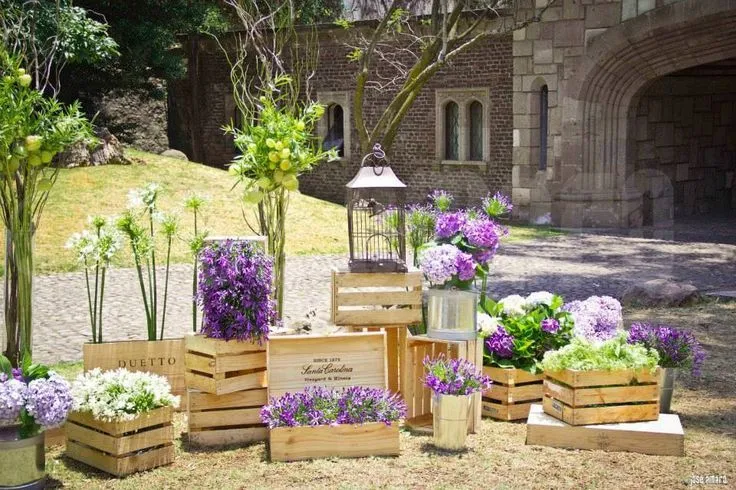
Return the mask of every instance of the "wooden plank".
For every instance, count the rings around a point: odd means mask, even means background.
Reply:
[[[215,359],[209,356],[205,356],[195,352],[189,352],[185,353],[185,363],[188,370],[192,370],[213,375],[215,372]]]
[[[346,306],[381,306],[404,305],[422,306],[422,298],[421,291],[378,291],[376,292],[338,292],[336,296],[336,303],[338,308]]]
[[[484,374],[490,377],[495,384],[503,384],[509,386],[525,383],[530,383],[542,381],[545,378],[543,374],[536,375],[522,369],[510,368],[504,368],[484,366],[483,369]]]
[[[261,389],[246,390],[220,395],[190,390],[189,395],[189,411],[195,411],[210,410],[245,407],[260,407],[268,403],[267,388],[259,388]]]
[[[402,374],[404,367],[404,359],[406,356],[406,347],[408,331],[408,326],[403,326],[396,329],[398,336],[398,353],[397,351],[398,357],[397,361],[398,371],[397,375],[399,383],[399,388],[398,392],[403,395],[405,388],[402,381]]]
[[[658,383],[659,379],[659,367],[654,373],[647,370],[589,371],[583,371],[565,370],[557,372],[545,372],[546,377],[556,380],[573,387],[606,386],[638,384],[653,383]]]
[[[174,454],[174,446],[170,445],[120,458],[108,455],[92,448],[81,445],[71,441],[67,441],[66,456],[88,465],[119,477],[165,465],[173,462]]]
[[[659,414],[659,407],[658,403],[631,405],[600,406],[580,408],[571,407],[546,395],[542,404],[545,412],[571,425],[583,425],[657,420]]]
[[[616,451],[624,451],[663,456],[684,456],[684,432],[678,416],[673,414],[660,414],[656,420],[650,422],[624,423],[602,425],[572,426],[544,413],[540,405],[534,404],[531,409],[527,423],[527,431],[526,444],[573,449]]]
[[[211,393],[215,393],[217,390],[216,381],[212,378],[207,377],[193,372],[188,372],[185,374],[186,384],[189,389],[194,389],[205,392]]]
[[[230,355],[261,351],[265,350],[265,345],[250,342],[233,340],[229,341],[208,338],[200,334],[190,334],[184,338],[186,350],[206,354],[213,357],[220,355]]]
[[[216,446],[236,444],[245,444],[253,442],[266,440],[268,437],[268,428],[264,427],[253,427],[249,428],[230,428],[222,430],[212,430],[190,431],[188,436],[190,443],[205,446]]]
[[[228,409],[203,412],[189,412],[188,426],[191,430],[195,429],[247,425],[252,425],[261,424],[260,415],[260,407],[255,408],[233,409]]]
[[[334,283],[337,288],[350,287],[348,288],[363,287],[416,287],[422,285],[423,277],[421,271],[412,271],[405,273],[364,273],[342,272],[334,272]]]
[[[229,356],[219,356],[215,358],[215,372],[224,372],[248,370],[259,369],[265,369],[267,364],[267,355],[266,350],[256,352],[252,352],[244,354]]]
[[[335,457],[354,457],[399,455],[400,450],[398,424],[387,425],[382,423],[371,423],[360,425],[347,425],[285,428],[277,428],[270,431],[269,442],[271,461],[291,461]]]
[[[107,370],[123,368],[133,371],[142,371],[151,372],[165,376],[173,374],[181,375],[184,371],[184,339],[165,339],[154,341],[126,341],[106,342],[97,344],[87,343],[83,344],[83,363],[85,372],[96,368]]]
[[[485,397],[482,401],[482,414],[485,416],[491,417],[498,420],[509,421],[526,419],[529,413],[530,408],[533,404],[533,402],[524,403],[504,404],[498,403]]]
[[[171,407],[163,407],[138,415],[135,419],[126,421],[107,422],[96,420],[93,416],[91,412],[84,412],[74,411],[69,413],[68,421],[84,426],[92,428],[114,436],[118,436],[153,426],[166,424],[170,424],[172,420],[172,411]]]
[[[48,448],[53,446],[62,445],[66,442],[66,436],[65,429],[66,425],[63,426],[45,430],[44,433],[44,439],[45,447]]]
[[[381,310],[338,310],[335,314],[335,325],[373,325],[396,324],[412,324],[421,322],[421,309],[385,309]]]
[[[580,388],[575,389],[546,380],[544,384],[544,393],[548,396],[561,401],[572,407],[579,407],[593,405],[618,404],[637,402],[656,402],[659,397],[659,389],[657,384],[610,387]]]
[[[287,392],[301,391],[308,386],[344,387],[358,385],[385,389],[387,385],[386,332],[372,332],[370,333],[350,333],[325,336],[292,336],[274,337],[268,343],[268,381],[269,397],[279,396]]]
[[[173,426],[169,425],[132,434],[128,436],[114,437],[70,422],[67,426],[67,439],[99,450],[114,456],[122,456],[148,448],[172,443],[174,435]]]
[[[398,393],[399,391],[399,372],[398,361],[399,363],[398,346],[399,341],[397,329],[386,329],[387,359],[387,366],[388,388],[391,392]]]

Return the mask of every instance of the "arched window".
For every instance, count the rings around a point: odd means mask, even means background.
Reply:
[[[457,103],[451,101],[446,104],[444,112],[445,146],[445,154],[444,156],[446,160],[459,160],[459,107]]]
[[[324,147],[328,149],[336,148],[339,157],[345,157],[345,144],[343,108],[338,104],[332,104],[327,107],[326,113],[327,123],[327,128],[326,135],[324,139]]]
[[[483,160],[483,105],[477,101],[473,101],[469,107],[469,159],[473,161],[479,161]]]
[[[540,90],[539,109],[539,139],[540,143],[539,148],[539,170],[546,170],[547,168],[548,131],[548,89],[547,85],[543,85]]]

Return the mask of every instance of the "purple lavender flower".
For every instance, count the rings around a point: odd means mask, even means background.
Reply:
[[[597,342],[605,341],[615,336],[622,322],[622,311],[620,303],[614,298],[607,296],[592,296],[583,301],[573,301],[563,306],[563,310],[571,313],[575,324],[575,335]]]
[[[437,359],[432,359],[428,356],[424,359],[423,364],[427,372],[423,380],[425,385],[438,395],[468,395],[489,389],[491,385],[491,379],[481,373],[475,365],[464,359],[446,359],[444,355],[440,355]]]
[[[234,339],[261,343],[268,339],[269,329],[276,321],[275,305],[271,298],[272,270],[272,260],[263,252],[250,243],[244,242],[234,242],[229,240],[223,243],[216,243],[204,249],[200,254],[201,266],[197,299],[203,309],[204,317],[202,332],[207,337],[229,340]]]
[[[12,378],[9,379],[3,372],[0,376],[0,426],[14,423],[17,421],[21,411],[24,407],[27,399],[27,385],[22,381]]]
[[[471,254],[459,252],[456,257],[455,263],[458,277],[461,281],[466,281],[470,280],[474,278],[476,273],[476,265]]]
[[[428,198],[435,208],[441,212],[445,212],[448,211],[454,200],[454,197],[448,192],[444,190],[437,189],[432,192],[428,195]]]
[[[406,416],[406,405],[399,396],[382,389],[355,386],[343,389],[331,389],[320,387],[308,387],[302,392],[285,394],[276,398],[271,398],[268,404],[263,407],[260,413],[262,421],[271,428],[284,427],[309,426],[381,422],[389,425]]]
[[[513,206],[509,197],[497,191],[492,197],[490,194],[482,200],[482,208],[487,215],[491,217],[496,218],[512,211]]]
[[[435,230],[435,235],[439,238],[449,238],[460,232],[467,221],[467,215],[462,211],[458,211],[456,212],[439,214],[436,219]]]
[[[659,354],[660,358],[659,365],[666,368],[690,368],[693,374],[699,376],[704,359],[706,355],[700,344],[691,332],[663,325],[654,326],[646,323],[633,323],[628,334],[628,342],[632,344],[641,344],[648,348],[655,349]]]
[[[559,330],[560,326],[559,321],[553,318],[548,318],[541,321],[541,329],[546,332],[551,333],[555,333]]]
[[[26,408],[28,414],[34,417],[36,423],[45,429],[55,427],[60,425],[66,420],[67,416],[73,405],[73,398],[71,394],[71,386],[67,381],[55,373],[51,372],[48,378],[41,378],[32,380],[28,385]]]
[[[489,352],[501,358],[509,359],[513,357],[513,348],[514,350],[513,338],[506,330],[503,326],[499,326],[493,334],[486,339],[486,347]]]
[[[463,227],[463,232],[470,244],[475,247],[491,249],[495,250],[498,246],[499,236],[497,225],[489,219],[478,218],[468,221]]]

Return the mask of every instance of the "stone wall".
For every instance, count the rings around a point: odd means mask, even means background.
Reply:
[[[667,76],[653,83],[641,97],[636,112],[635,144],[636,148],[636,172],[647,176],[650,188],[657,189],[659,193],[668,192],[665,186],[672,186],[675,218],[707,213],[722,212],[736,209],[736,186],[733,179],[736,169],[736,76],[710,76],[691,71],[687,76]],[[652,186],[651,180],[661,181]]]

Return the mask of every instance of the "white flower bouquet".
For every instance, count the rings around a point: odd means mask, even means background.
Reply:
[[[94,369],[77,377],[72,386],[72,394],[74,398],[74,411],[90,412],[95,419],[107,422],[133,420],[141,414],[155,409],[168,406],[177,407],[179,403],[179,397],[171,394],[171,388],[166,378],[151,373],[141,372],[131,372],[124,369],[103,372],[99,369]]]

